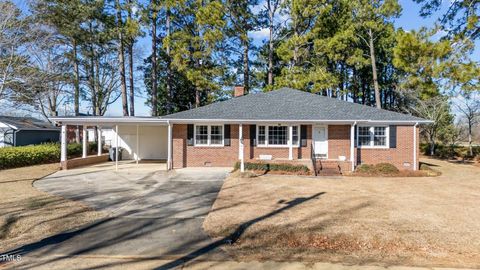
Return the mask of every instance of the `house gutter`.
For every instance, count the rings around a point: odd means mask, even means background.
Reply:
[[[355,140],[354,142],[355,134],[355,127],[357,124],[356,120],[351,126],[351,132],[350,137],[351,135],[350,142],[350,153],[351,167],[352,173],[355,169],[355,157],[354,153],[355,149]]]
[[[417,170],[417,130],[418,122],[414,124],[413,130],[413,162],[414,160],[413,169],[414,171]]]

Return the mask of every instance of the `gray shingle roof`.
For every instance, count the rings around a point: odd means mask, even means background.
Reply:
[[[0,114],[0,122],[16,127],[18,129],[57,129],[55,126],[48,122],[43,121],[36,118],[30,117],[23,117],[5,116],[1,116]]]
[[[200,120],[295,120],[315,121],[319,120],[336,121],[345,121],[350,120],[359,121],[363,120],[368,121],[417,121],[424,122],[424,119],[405,114],[390,111],[318,95],[289,88],[282,88],[275,91],[247,95],[189,110],[172,114],[162,117],[163,119]]]

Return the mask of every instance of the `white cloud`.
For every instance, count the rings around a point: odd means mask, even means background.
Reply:
[[[249,32],[249,37],[255,40],[259,40],[268,39],[269,37],[269,30],[268,28],[264,28],[257,31],[255,31]]]

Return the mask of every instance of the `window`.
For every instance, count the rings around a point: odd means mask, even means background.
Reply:
[[[195,145],[198,146],[223,146],[224,135],[223,132],[223,126],[221,125],[196,125],[195,128]]]
[[[298,126],[293,126],[292,129],[292,144],[294,145],[298,145],[299,143],[299,137]]]
[[[195,139],[195,144],[198,145],[208,145],[208,126],[196,126],[195,132],[196,130]]]
[[[265,145],[266,143],[266,131],[265,133],[266,127],[264,126],[258,126],[258,144],[261,145]]]
[[[289,131],[288,126],[277,126],[279,125],[273,126],[257,126],[257,145],[262,146],[288,146],[289,135]],[[292,144],[298,147],[299,141],[300,136],[299,131],[300,130],[298,126],[292,126]]]
[[[210,129],[211,129],[210,134],[210,144],[215,145],[222,145],[223,143],[223,126],[211,126]]]
[[[371,147],[384,148],[388,147],[388,127],[384,126],[369,126],[371,127],[363,126],[358,127],[357,135],[358,143],[357,142],[358,147]]]
[[[386,146],[386,127],[374,127],[374,146]]]
[[[271,145],[287,145],[288,141],[288,133],[287,126],[269,126],[268,129],[268,144]]]
[[[361,146],[369,146],[370,144],[371,135],[370,134],[370,127],[359,127],[358,130],[358,145]]]

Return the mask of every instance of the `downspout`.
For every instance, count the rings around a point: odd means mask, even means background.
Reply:
[[[355,157],[354,153],[355,149],[355,139],[354,141],[355,135],[355,127],[357,123],[356,121],[352,124],[351,129],[351,143],[350,156],[352,173],[355,169]]]
[[[416,122],[414,126],[413,135],[413,169],[414,171],[417,170],[417,130],[418,122]]]

